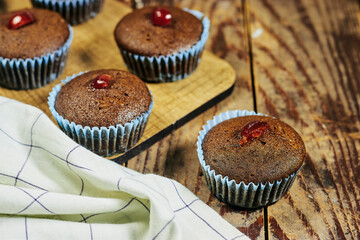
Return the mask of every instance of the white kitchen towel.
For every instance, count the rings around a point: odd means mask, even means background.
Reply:
[[[173,180],[152,174],[141,174],[98,156],[75,143],[69,138],[39,109],[4,97],[0,97],[0,239],[87,239],[91,240],[102,239],[249,239],[225,220],[182,185]]]

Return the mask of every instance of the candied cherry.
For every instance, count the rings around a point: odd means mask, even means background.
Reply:
[[[267,122],[257,121],[252,121],[245,125],[241,132],[241,138],[239,141],[240,145],[242,146],[246,143],[252,140],[261,136],[265,131],[269,130],[270,126]]]
[[[102,75],[98,75],[95,79],[93,83],[93,87],[96,89],[103,89],[107,87],[108,87],[109,83],[110,79],[111,81],[111,76],[107,74],[100,74]]]
[[[154,25],[159,26],[166,26],[170,24],[172,17],[171,13],[166,9],[162,8],[154,8],[151,14],[151,21]]]
[[[7,24],[7,28],[11,30],[17,29],[26,25],[33,23],[35,20],[35,18],[33,14],[29,11],[20,11],[22,12],[18,12],[13,15],[12,15]]]

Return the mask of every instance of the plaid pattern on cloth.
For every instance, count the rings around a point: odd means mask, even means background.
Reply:
[[[173,180],[152,174],[141,174],[98,156],[78,145],[64,134],[43,112],[36,108],[4,97],[0,97],[0,239],[125,239],[249,239],[231,225],[182,185]]]

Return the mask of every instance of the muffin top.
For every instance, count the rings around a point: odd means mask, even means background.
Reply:
[[[49,10],[33,8],[31,9],[24,9],[13,12],[2,14],[0,16],[0,37],[1,41],[0,48],[0,56],[6,58],[23,58],[21,59],[39,57],[43,55],[49,54],[60,48],[67,40],[70,34],[67,22],[57,13]],[[34,21],[17,29],[9,29],[7,25],[11,17],[18,13],[22,13],[24,12],[30,12],[34,17]]]
[[[163,26],[159,26],[152,23],[150,16],[155,7],[143,7],[145,8],[135,10],[124,17],[121,20],[116,27],[114,34],[115,34],[115,39],[119,47],[133,53],[148,56],[154,56],[174,54],[190,48],[199,41],[203,30],[202,22],[192,14],[175,7],[160,7],[168,10],[172,16],[170,24]]]
[[[227,120],[216,125],[206,135],[202,145],[205,163],[210,166],[210,168],[215,170],[215,174],[220,174],[225,177],[228,176],[229,180],[233,179],[238,183],[242,181],[247,184],[251,182],[256,184],[275,181],[288,176],[298,170],[301,166],[305,158],[306,154],[305,146],[299,134],[291,127],[285,123],[272,117],[260,116],[245,116]],[[248,131],[249,136],[243,131],[244,127],[248,130],[250,126],[255,126],[255,122],[260,128]],[[261,135],[252,139],[250,135],[261,128],[264,127],[260,133]]]
[[[133,74],[120,70],[110,69],[108,70],[98,70],[85,73],[76,77],[62,87],[57,95],[55,105],[55,109],[63,118],[80,125],[92,127],[105,127],[114,126],[118,124],[124,125],[147,111],[152,100],[151,95],[145,83]],[[96,79],[105,75],[109,76],[108,86],[99,89],[94,86]]]

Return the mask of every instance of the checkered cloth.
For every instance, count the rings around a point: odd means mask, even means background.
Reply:
[[[249,239],[224,220],[215,212],[184,187],[173,180],[150,174],[144,175],[121,166],[109,160],[102,158],[79,146],[59,130],[43,112],[36,108],[0,96],[0,239],[156,239]]]

